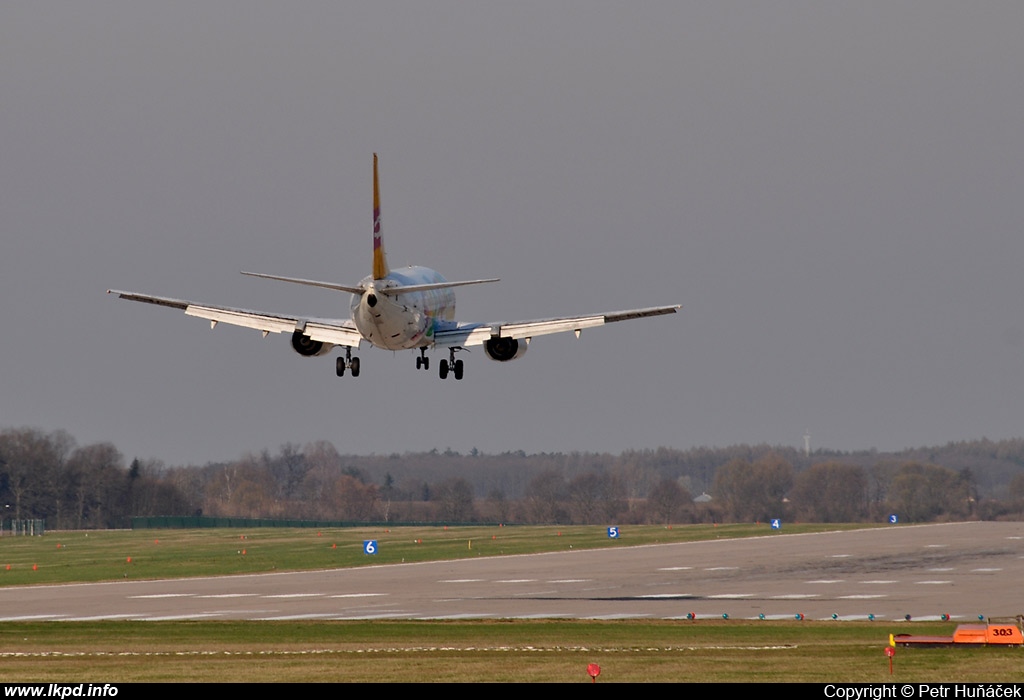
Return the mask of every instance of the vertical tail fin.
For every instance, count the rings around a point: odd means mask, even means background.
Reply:
[[[378,179],[378,158],[375,152],[373,158],[373,216],[374,220],[373,227],[373,278],[378,280],[386,277],[389,271],[381,234],[381,222],[380,197]]]

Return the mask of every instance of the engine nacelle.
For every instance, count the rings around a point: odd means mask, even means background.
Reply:
[[[319,356],[329,353],[334,348],[333,344],[313,340],[308,336],[304,334],[301,331],[297,330],[293,332],[291,343],[294,350],[300,355],[308,357]]]
[[[492,337],[485,342],[484,348],[487,355],[490,359],[501,362],[504,362],[516,359],[525,354],[528,346],[527,342],[513,338],[503,337]]]

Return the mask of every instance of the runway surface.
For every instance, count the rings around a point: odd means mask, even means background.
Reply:
[[[975,522],[800,535],[777,534],[759,538],[645,546],[319,571],[191,579],[0,588],[0,620],[355,619],[567,618],[605,619],[710,617],[791,619],[800,614],[806,619],[904,619],[936,619],[945,613],[960,621],[1024,614],[1020,589],[1024,574],[1024,523]]]

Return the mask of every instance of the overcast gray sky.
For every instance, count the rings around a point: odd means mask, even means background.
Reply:
[[[81,444],[109,440],[126,454],[173,464],[228,459],[288,442],[331,440],[342,453],[382,453],[425,450],[603,451],[763,442],[799,446],[807,429],[816,448],[891,450],[963,439],[1020,437],[1024,409],[1024,135],[1024,3],[926,2],[173,2],[2,3],[0,11],[0,426],[68,430]],[[371,154],[380,153],[384,235],[391,265],[423,264],[455,280],[499,276],[501,283],[457,289],[459,320],[498,321],[682,303],[680,314],[534,340],[526,357],[502,365],[470,352],[463,382],[415,370],[413,352],[394,354],[363,345],[361,377],[336,379],[332,359],[298,357],[284,336],[226,327],[105,295],[110,287],[281,312],[347,317],[348,295],[240,276],[240,269],[353,284],[371,271]]]

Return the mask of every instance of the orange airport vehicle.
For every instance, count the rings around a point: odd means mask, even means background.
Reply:
[[[1024,624],[1024,616],[1018,616],[1014,621],[1002,622],[990,620],[985,624],[962,624],[957,627],[952,636],[930,636],[906,634],[890,634],[890,646],[934,646],[977,645],[1024,646],[1024,635],[1022,631]]]

